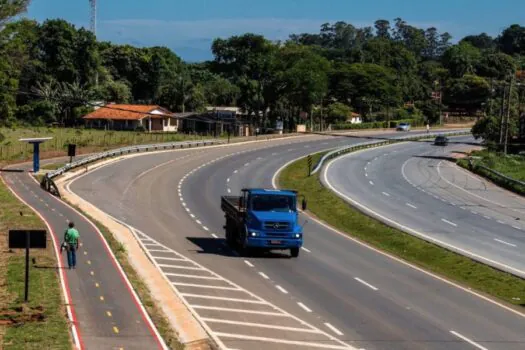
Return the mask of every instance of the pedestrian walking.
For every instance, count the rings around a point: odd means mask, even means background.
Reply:
[[[427,122],[426,126],[427,134],[430,132],[430,126],[428,122]]]
[[[79,233],[75,226],[74,222],[69,222],[68,227],[65,232],[64,237],[64,243],[67,253],[67,257],[69,269],[76,269],[76,253],[78,249],[79,245]]]

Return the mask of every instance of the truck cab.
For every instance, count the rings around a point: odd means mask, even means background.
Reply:
[[[297,257],[304,241],[302,228],[299,224],[297,191],[291,190],[255,189],[243,189],[240,196],[222,196],[221,207],[225,213],[226,223],[225,227],[227,240],[230,245],[239,246],[242,253],[252,249],[271,250],[290,250],[291,257]],[[302,209],[306,210],[306,202],[303,198]]]

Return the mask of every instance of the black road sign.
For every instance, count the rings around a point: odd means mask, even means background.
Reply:
[[[29,233],[29,249],[45,249],[47,246],[47,230],[9,230],[9,249],[26,249],[26,234]]]
[[[9,234],[8,238],[9,242],[9,249],[25,249],[25,295],[24,299],[26,303],[28,301],[29,287],[29,254],[30,248],[45,249],[46,247],[46,238],[47,230],[9,230]],[[23,216],[22,211],[20,214]]]
[[[73,157],[76,156],[76,144],[68,144],[68,155],[69,157]]]

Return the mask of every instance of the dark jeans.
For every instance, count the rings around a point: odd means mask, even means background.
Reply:
[[[75,267],[76,265],[76,246],[72,245],[69,245],[69,250],[68,248],[67,255],[68,263],[69,267]]]

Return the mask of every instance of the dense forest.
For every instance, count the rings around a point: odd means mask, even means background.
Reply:
[[[304,112],[323,117],[325,123],[343,123],[351,111],[361,114],[366,121],[417,118],[427,118],[432,123],[438,122],[442,110],[449,109],[487,116],[478,125],[480,133],[490,129],[498,129],[502,115],[510,114],[511,132],[515,132],[525,89],[516,78],[516,72],[525,68],[525,26],[511,25],[494,38],[484,33],[465,37],[453,45],[450,33],[441,33],[435,28],[417,28],[398,18],[391,22],[383,19],[376,21],[374,27],[358,28],[347,22],[325,23],[318,33],[292,34],[286,42],[274,42],[254,33],[214,40],[211,49],[215,58],[211,61],[191,64],[183,62],[173,51],[164,47],[141,48],[98,41],[91,32],[60,19],[53,19],[40,23],[27,19],[13,20],[13,16],[19,9],[0,9],[0,125],[57,123],[75,126],[95,101],[159,104],[173,111],[199,111],[208,105],[241,107],[249,114],[257,115],[258,122],[265,123],[277,118],[296,119]]]

